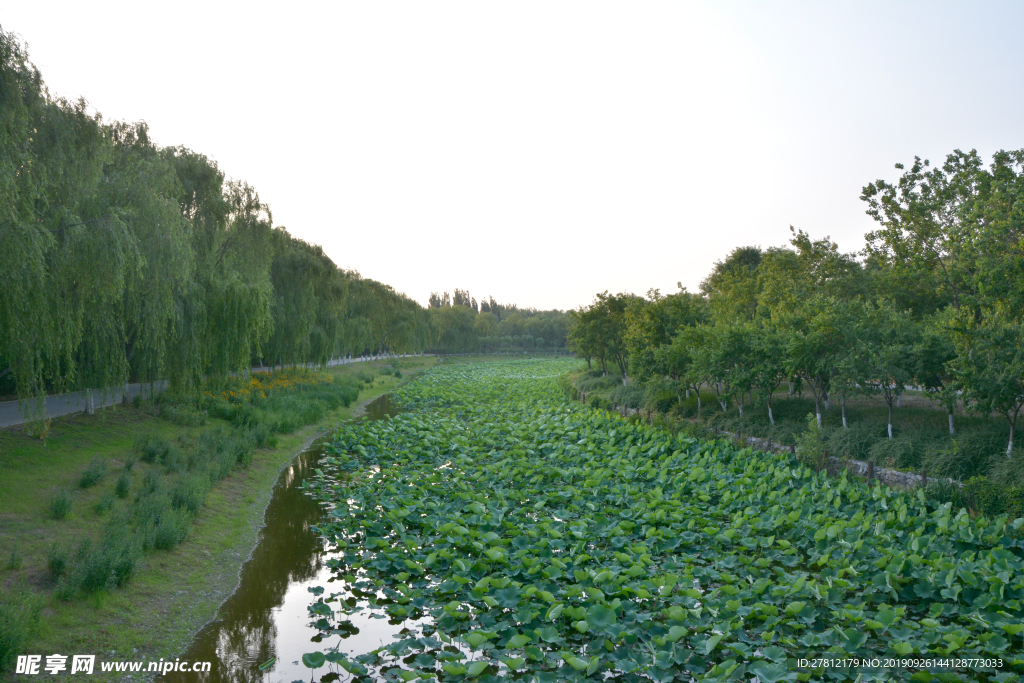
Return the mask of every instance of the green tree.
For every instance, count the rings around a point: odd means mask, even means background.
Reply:
[[[1024,405],[1024,326],[1002,311],[990,311],[980,322],[970,315],[958,315],[954,338],[957,354],[951,365],[957,373],[964,388],[965,400],[972,401],[981,411],[1001,413],[1008,422],[1010,433],[1006,454],[1012,456],[1017,419]]]
[[[865,308],[865,318],[863,328],[867,383],[872,390],[882,395],[888,407],[888,439],[893,439],[893,413],[896,402],[914,376],[915,362],[915,351],[920,339],[920,329],[907,312],[899,311],[889,302],[883,300]]]

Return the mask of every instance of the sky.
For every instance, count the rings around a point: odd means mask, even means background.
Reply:
[[[290,234],[321,246],[334,261],[425,303],[431,292],[461,289],[525,307],[570,309],[591,302],[596,292],[695,291],[712,266],[739,245],[779,246],[789,241],[789,226],[834,239],[845,252],[859,251],[873,223],[858,196],[868,181],[898,178],[894,165],[919,156],[940,163],[953,149],[976,149],[988,160],[997,149],[1024,149],[1024,44],[1017,35],[1024,22],[1024,2],[827,2],[537,1],[238,2],[182,0],[173,4],[99,0],[87,3],[35,1],[0,5],[0,28],[19,34],[53,94],[86,101],[106,119],[145,120],[157,144],[189,147],[212,158],[229,177],[251,183]]]

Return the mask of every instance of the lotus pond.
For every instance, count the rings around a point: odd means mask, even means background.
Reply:
[[[357,422],[340,430],[309,490],[332,509],[318,531],[332,547],[332,581],[311,589],[310,617],[322,634],[321,649],[302,656],[314,679],[507,681],[840,680],[942,680],[1015,681],[1024,670],[1024,561],[1023,520],[987,519],[929,501],[919,492],[902,492],[814,473],[786,457],[674,435],[563,399],[555,381],[573,362],[545,360],[437,367],[394,395],[409,411],[388,422]],[[346,620],[359,609],[408,625],[394,640],[371,652],[345,651]],[[816,657],[842,661],[815,667]]]

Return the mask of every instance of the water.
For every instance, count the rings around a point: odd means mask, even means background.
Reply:
[[[317,642],[318,632],[311,624],[308,608],[315,598],[307,589],[319,585],[330,591],[331,570],[324,565],[328,557],[317,534],[310,528],[324,520],[324,509],[298,487],[314,470],[331,437],[325,437],[314,442],[281,473],[265,513],[264,526],[252,555],[242,568],[240,585],[221,606],[216,619],[202,629],[182,657],[182,662],[211,661],[213,669],[208,673],[169,673],[159,680],[186,683],[276,683],[310,679],[311,671],[300,663],[302,654],[326,649],[337,642]],[[367,652],[388,642],[404,627],[359,613],[351,615],[351,627],[343,649],[352,652]],[[365,419],[378,420],[394,416],[398,411],[391,405],[388,393],[367,404]],[[259,665],[276,658],[272,666],[261,673]]]

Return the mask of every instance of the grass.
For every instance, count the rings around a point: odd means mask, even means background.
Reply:
[[[279,437],[275,447],[256,449],[249,468],[235,468],[205,495],[183,542],[168,550],[157,550],[139,557],[131,581],[114,590],[103,589],[84,600],[61,601],[54,595],[60,583],[56,574],[67,576],[83,539],[101,542],[104,529],[119,505],[126,505],[146,486],[178,494],[184,508],[197,504],[187,485],[156,458],[148,463],[134,452],[140,434],[172,444],[190,443],[212,428],[229,429],[227,421],[207,416],[207,424],[181,424],[128,405],[54,420],[47,441],[40,441],[17,429],[0,431],[0,557],[7,558],[16,548],[23,559],[19,570],[6,570],[0,581],[23,582],[42,603],[42,625],[31,642],[32,652],[80,652],[139,659],[169,657],[181,652],[196,629],[213,617],[218,605],[235,587],[240,566],[255,543],[264,508],[281,468],[308,442],[356,412],[357,405],[332,409],[316,422]],[[362,403],[399,386],[395,375],[377,375],[358,397]],[[111,475],[84,490],[77,483],[96,457],[109,464]],[[74,506],[64,520],[55,519],[49,507],[53,490],[63,490]],[[120,481],[127,480],[130,493],[105,514],[96,514],[96,505],[106,497],[117,498]],[[330,375],[338,377],[389,365],[388,361],[330,368]],[[399,361],[405,376],[435,362],[431,356]],[[164,524],[162,545],[175,536],[174,518]]]

